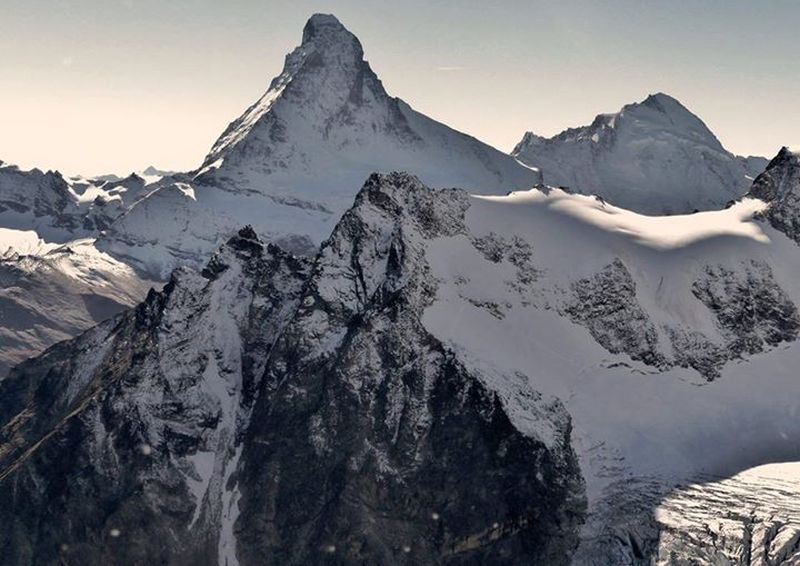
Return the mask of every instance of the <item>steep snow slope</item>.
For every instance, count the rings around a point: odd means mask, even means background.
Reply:
[[[317,14],[306,23],[301,45],[287,56],[283,72],[273,80],[267,92],[220,136],[190,184],[177,183],[158,190],[117,222],[101,243],[104,250],[164,276],[177,264],[203,265],[213,248],[244,224],[251,224],[259,234],[296,251],[309,253],[329,235],[340,214],[350,206],[357,189],[371,172],[401,170],[413,172],[435,187],[457,186],[492,194],[505,194],[508,190],[531,187],[541,179],[538,173],[505,154],[414,111],[403,101],[389,96],[363,56],[362,44],[332,16]]]
[[[460,190],[431,191],[410,175],[372,176],[312,263],[262,245],[252,230],[241,231],[199,275],[182,269],[162,294],[153,294],[137,309],[18,368],[0,388],[0,507],[19,527],[0,533],[4,554],[18,560],[101,560],[108,555],[102,541],[113,528],[122,533],[113,546],[144,562],[182,556],[197,563],[307,563],[326,559],[374,562],[467,560],[559,564],[572,556],[579,521],[586,521],[574,561],[579,564],[631,564],[697,547],[722,560],[715,537],[694,538],[699,512],[687,507],[686,484],[699,485],[713,517],[733,510],[724,493],[736,495],[740,480],[721,480],[753,466],[780,460],[800,460],[797,384],[800,285],[797,244],[765,221],[776,203],[746,199],[726,210],[654,219],[613,207],[595,198],[542,187],[505,196],[471,196]],[[747,480],[747,488],[775,514],[724,532],[724,547],[754,548],[748,535],[767,529],[764,540],[791,558],[795,494]],[[172,534],[153,545],[151,529]],[[770,534],[768,521],[791,526]],[[156,511],[168,503],[171,515]],[[69,524],[89,524],[78,532]]]
[[[702,121],[672,97],[660,93],[647,97],[643,102],[626,105],[618,113],[598,115],[590,126],[569,129],[549,139],[528,132],[511,153],[523,162],[540,168],[548,185],[566,186],[575,192],[598,195],[616,205],[645,214],[670,214],[722,208],[727,203],[738,198],[746,192],[752,181],[765,167],[767,159],[754,157],[737,157],[726,150]]]
[[[68,339],[98,323],[141,301],[150,287],[159,284],[142,277],[126,265],[95,249],[91,239],[75,240],[62,245],[42,241],[35,232],[0,229],[0,244],[9,247],[0,252],[0,379],[5,376],[9,367],[39,353],[56,342]]]

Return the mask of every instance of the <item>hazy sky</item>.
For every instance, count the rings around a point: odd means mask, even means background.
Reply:
[[[588,124],[597,113],[613,111],[656,90],[673,94],[705,121],[727,148],[737,153],[773,156],[781,145],[800,143],[800,1],[670,1],[508,0],[503,2],[414,0],[383,2],[356,0],[334,2],[249,0],[0,0],[0,160],[72,173],[129,172],[149,165],[184,170],[196,167],[224,127],[264,92],[271,78],[280,72],[285,54],[299,43],[304,22],[314,12],[333,13],[362,40],[368,60],[390,92],[431,116],[508,152],[527,129],[549,136],[567,127]]]

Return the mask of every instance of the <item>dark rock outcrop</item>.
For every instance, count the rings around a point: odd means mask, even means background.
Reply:
[[[562,405],[528,388],[515,400],[438,341],[422,325],[422,312],[436,292],[426,258],[425,238],[460,233],[468,201],[462,191],[431,191],[407,174],[373,175],[312,263],[261,242],[246,228],[222,248],[201,274],[179,269],[161,294],[153,291],[142,305],[15,369],[0,389],[0,564],[108,563],[232,564],[235,556],[239,564],[378,563],[568,563],[584,513],[583,484],[570,438],[570,419]],[[526,414],[522,423],[508,405],[512,402]]]

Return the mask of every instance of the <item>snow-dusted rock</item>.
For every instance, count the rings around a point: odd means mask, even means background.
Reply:
[[[463,235],[468,196],[459,190],[434,192],[409,175],[372,176],[313,262],[297,258],[260,242],[250,227],[228,242],[200,274],[179,269],[161,294],[153,292],[141,306],[16,368],[0,386],[0,526],[4,563],[79,562],[155,562],[207,564],[320,563],[330,557],[343,563],[478,561],[566,564],[575,546],[583,508],[583,486],[570,440],[571,422],[560,401],[540,395],[522,374],[499,378],[468,367],[459,355],[434,338],[421,322],[438,289],[427,258],[427,241]]]
[[[772,226],[800,244],[800,154],[784,146],[779,153],[769,164],[764,172],[756,178],[749,192],[750,196],[761,199],[769,204],[768,210],[764,214]]]
[[[133,269],[127,263],[97,250],[93,240],[133,204],[159,186],[160,177],[132,174],[125,178],[104,179],[66,178],[57,172],[27,171],[0,163],[0,379],[10,366],[42,351],[56,342],[70,338],[99,322],[141,301],[151,285],[161,284]]]
[[[361,44],[334,16],[313,15],[304,28],[301,45],[288,55],[282,73],[272,81],[266,93],[221,134],[189,186],[168,185],[147,198],[116,223],[101,244],[105,250],[165,277],[176,264],[202,266],[216,246],[244,224],[250,224],[261,236],[300,253],[312,254],[327,236],[371,172],[411,171],[432,187],[459,187],[498,195],[539,183],[540,173],[477,140],[418,113],[401,100],[388,95],[379,79],[364,59]]]
[[[672,97],[660,93],[648,96],[643,102],[626,105],[618,113],[598,115],[590,126],[569,129],[551,138],[544,138],[528,132],[511,154],[523,162],[540,169],[548,185],[565,186],[576,192],[597,195],[618,206],[645,214],[672,214],[721,208],[744,194],[753,180],[765,167],[767,160],[759,157],[738,157],[726,150],[702,121]]]
[[[141,306],[18,367],[0,386],[0,490],[3,555],[16,562],[111,560],[108,539],[136,561],[261,564],[318,562],[325,560],[382,562],[467,560],[559,564],[574,556],[577,564],[632,564],[687,545],[670,520],[653,515],[660,505],[675,510],[675,487],[731,474],[765,462],[796,457],[797,419],[797,304],[800,288],[795,272],[796,244],[756,218],[769,204],[747,198],[725,210],[653,219],[622,210],[591,197],[542,188],[499,197],[477,197],[458,190],[430,190],[409,174],[372,175],[313,260],[299,259],[260,241],[250,227],[228,242],[200,274],[181,268],[162,293],[152,293]],[[776,556],[793,556],[792,527],[764,534]],[[771,491],[776,524],[790,525],[785,496]]]

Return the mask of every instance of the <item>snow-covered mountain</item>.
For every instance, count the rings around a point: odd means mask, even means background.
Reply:
[[[48,243],[38,237],[35,231],[20,231],[0,228],[0,245],[8,247],[0,252],[0,380],[4,377],[11,366],[39,353],[59,341],[71,338],[100,322],[140,302],[150,288],[159,283],[147,280],[128,266],[97,250],[90,238],[74,240],[64,244]]]
[[[349,207],[357,189],[371,172],[401,170],[413,172],[433,187],[457,186],[491,194],[505,194],[508,190],[531,187],[541,180],[537,171],[471,137],[454,130],[413,110],[402,100],[389,96],[364,57],[361,43],[334,16],[318,14],[310,18],[303,31],[302,44],[287,56],[283,72],[273,80],[265,94],[222,133],[192,181],[172,184],[159,189],[121,218],[100,243],[104,250],[165,277],[176,264],[201,266],[216,246],[245,224],[250,224],[262,236],[299,252],[310,253],[328,236],[341,214]]]
[[[648,96],[643,102],[626,105],[618,113],[598,115],[589,126],[568,129],[552,138],[544,138],[528,131],[512,153],[519,160],[541,169],[546,184],[556,186],[565,186],[578,193],[598,195],[618,206],[645,214],[671,214],[722,208],[745,193],[754,179],[765,167],[767,160],[759,157],[738,157],[727,151],[703,122],[675,99],[663,93]]]
[[[10,366],[42,351],[56,342],[71,338],[106,318],[140,302],[153,282],[124,263],[94,248],[94,239],[133,204],[158,186],[159,178],[134,174],[122,179],[108,180],[61,176],[60,172],[21,169],[0,163],[0,379],[4,376]]]
[[[159,180],[164,177],[171,177],[179,175],[181,174],[176,171],[171,171],[160,169],[152,165],[151,165],[142,170],[134,172],[133,174],[145,180],[149,183],[157,182]],[[117,182],[127,178],[114,174],[105,174],[92,178],[97,181]]]
[[[125,178],[112,180],[73,178],[66,178],[57,171],[22,170],[15,166],[0,162],[0,227],[19,230],[34,230],[47,241],[63,243],[75,238],[95,236],[134,203],[155,188],[155,177],[148,180],[135,174]],[[3,252],[8,247],[4,242],[0,243]]]
[[[797,244],[767,221],[777,202],[747,198],[725,210],[659,218],[644,217],[589,197],[543,187],[502,196],[472,196],[458,189],[431,190],[411,175],[372,175],[313,260],[292,256],[245,229],[223,246],[201,273],[180,269],[161,293],[152,293],[142,305],[14,369],[0,385],[0,535],[5,563],[104,562],[123,555],[133,562],[216,564],[460,562],[634,564],[699,545],[720,561],[738,548],[756,548],[748,533],[763,532],[777,563],[792,557],[796,493],[775,489],[775,482],[745,482],[751,499],[760,500],[773,514],[705,538],[682,537],[703,522],[684,494],[688,483],[700,484],[712,518],[735,511],[718,493],[735,493],[744,484],[710,482],[771,461],[800,459],[797,385],[800,285]],[[771,179],[789,179],[790,162],[772,162]],[[715,540],[727,546],[713,555]]]

